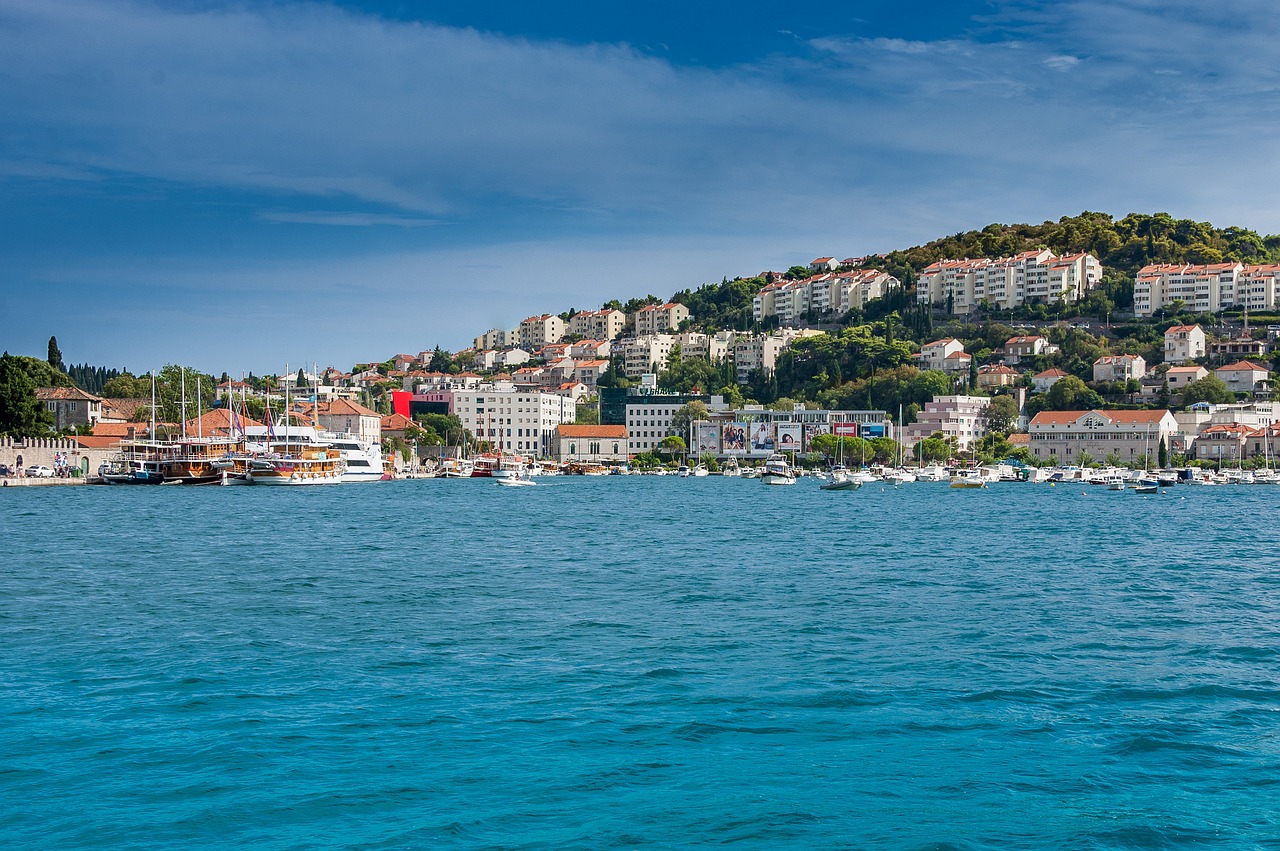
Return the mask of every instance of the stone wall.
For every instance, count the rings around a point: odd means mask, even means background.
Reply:
[[[14,438],[0,435],[0,464],[8,465],[11,469],[17,467],[19,457],[24,468],[39,465],[54,467],[55,457],[58,453],[66,453],[69,466],[80,467],[83,471],[87,458],[87,471],[90,476],[96,475],[99,466],[119,452],[114,449],[90,449],[82,447],[72,438]]]

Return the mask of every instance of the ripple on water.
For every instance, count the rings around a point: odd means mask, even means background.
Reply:
[[[815,488],[770,489],[742,480],[550,479],[521,496],[478,482],[411,481],[333,489],[25,489],[0,501],[7,551],[0,582],[0,799],[22,802],[0,813],[0,842],[6,847],[502,848],[691,847],[941,849],[1251,847],[1280,832],[1280,811],[1263,805],[1280,785],[1275,625],[1280,619],[1277,573],[1241,563],[1238,541],[1270,541],[1273,510],[1263,488],[1188,489],[1186,502],[1132,501],[1122,513],[1095,496],[1030,486],[964,494],[927,486],[864,490],[839,504]],[[1204,531],[1189,550],[1186,531],[1212,516],[1232,516],[1230,534]]]

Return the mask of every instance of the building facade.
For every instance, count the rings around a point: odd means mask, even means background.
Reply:
[[[947,306],[953,315],[967,314],[985,303],[996,309],[1008,309],[1030,303],[1077,303],[1101,280],[1102,266],[1090,253],[1056,256],[1046,248],[999,259],[940,260],[923,270],[917,282],[917,299],[920,304]]]
[[[479,440],[489,442],[495,450],[549,457],[553,449],[553,434],[557,426],[575,421],[576,405],[572,398],[535,390],[523,390],[509,384],[494,384],[470,389],[453,390],[450,397],[451,413],[457,415],[466,429]]]
[[[555,429],[555,458],[562,463],[580,462],[597,464],[608,463],[625,463],[628,458],[628,437],[626,427],[613,425],[582,425],[562,424]]]
[[[990,401],[988,397],[954,395],[934,397],[917,416],[916,422],[910,424],[904,430],[904,445],[909,447],[940,432],[944,438],[954,438],[958,449],[964,451],[972,447],[977,440],[986,435],[985,410]]]
[[[1041,460],[1056,457],[1060,464],[1078,464],[1083,454],[1098,462],[1113,453],[1124,463],[1141,463],[1146,455],[1156,458],[1161,439],[1169,448],[1180,429],[1173,414],[1167,410],[1042,411],[1032,419],[1029,426],[1029,447],[1032,457]]]

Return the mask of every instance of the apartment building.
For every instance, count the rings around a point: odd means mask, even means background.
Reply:
[[[619,345],[623,360],[623,373],[629,378],[635,378],[646,373],[657,372],[665,367],[676,342],[675,336],[668,334],[647,334],[622,341]]]
[[[1102,266],[1091,254],[1054,255],[1047,248],[998,259],[940,260],[923,270],[917,283],[917,299],[919,304],[948,305],[954,315],[965,315],[984,302],[998,309],[1009,309],[1029,303],[1074,303],[1082,299],[1101,280]]]
[[[920,369],[937,370],[943,370],[947,359],[951,355],[958,353],[964,353],[964,346],[960,341],[953,338],[945,338],[922,345],[919,355]],[[964,368],[968,368],[967,362]]]
[[[626,324],[626,315],[620,310],[606,308],[596,311],[586,311],[575,314],[570,319],[568,325],[568,333],[588,339],[610,341],[618,337],[622,332]]]
[[[552,453],[554,432],[557,426],[566,423],[573,423],[576,417],[576,404],[572,398],[538,390],[521,389],[510,383],[502,382],[452,392],[450,413],[457,415],[465,428],[480,440],[489,441],[498,450],[549,457]]]
[[[903,431],[903,447],[913,447],[917,442],[941,432],[944,438],[955,438],[957,449],[966,450],[973,446],[974,442],[986,435],[985,410],[990,401],[988,397],[961,395],[937,396],[925,405],[914,423],[909,424]]]
[[[558,343],[566,334],[566,323],[559,316],[550,314],[530,317],[522,321],[519,327],[519,345],[529,351],[536,351],[550,344]]]
[[[500,350],[519,345],[520,339],[520,333],[518,329],[509,330],[499,329],[491,329],[473,340],[473,347],[477,350]]]
[[[633,316],[634,333],[638,336],[659,334],[677,329],[682,322],[691,318],[690,311],[683,305],[675,303],[667,303],[660,305],[650,305],[640,308]]]
[[[810,313],[819,314],[830,313],[843,314],[854,308],[862,309],[872,299],[883,297],[890,289],[900,286],[899,280],[885,272],[873,269],[839,273],[824,273],[796,281],[780,280],[767,285],[753,298],[753,318],[757,321],[776,315],[781,323],[789,323]]]
[[[1202,264],[1155,264],[1144,267],[1136,276],[1134,288],[1134,309],[1137,316],[1151,316],[1178,301],[1189,311],[1214,313],[1226,309],[1273,310],[1280,306],[1280,264],[1246,266],[1240,263]]]

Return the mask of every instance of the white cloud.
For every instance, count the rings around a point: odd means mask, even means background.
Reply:
[[[261,220],[270,222],[352,227],[390,226],[415,228],[432,226],[442,223],[438,220],[398,215],[360,212],[294,211],[266,211],[259,214]]]

